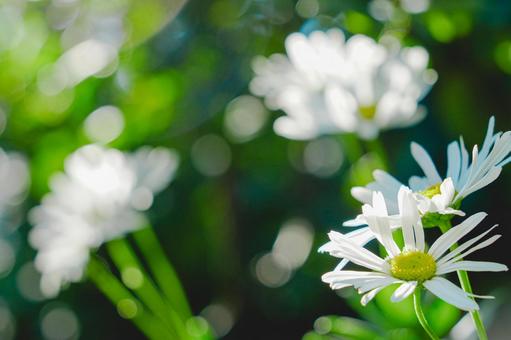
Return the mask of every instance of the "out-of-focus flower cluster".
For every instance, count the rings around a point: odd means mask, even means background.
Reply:
[[[361,138],[370,139],[377,137],[380,130],[412,125],[424,118],[425,110],[417,104],[436,81],[436,72],[428,68],[429,56],[423,47],[402,48],[398,47],[388,48],[363,35],[356,35],[346,40],[341,30],[333,29],[327,32],[316,31],[307,36],[300,33],[293,33],[286,40],[287,56],[280,54],[273,55],[269,58],[259,57],[255,59],[253,65],[255,76],[250,85],[251,90],[254,94],[266,97],[266,104],[273,109],[280,109],[287,114],[277,119],[274,126],[276,133],[291,139],[311,139],[323,134],[356,132]]]
[[[178,165],[178,156],[168,149],[144,147],[133,153],[124,153],[118,150],[105,148],[97,145],[88,145],[79,149],[67,158],[65,165],[65,171],[54,176],[50,182],[51,192],[44,197],[41,205],[32,210],[30,218],[34,227],[30,234],[30,242],[38,251],[35,264],[42,274],[41,289],[46,296],[53,296],[58,293],[62,285],[68,282],[75,282],[81,279],[89,259],[89,253],[106,241],[123,235],[128,232],[144,226],[145,218],[141,212],[150,208],[153,202],[154,195],[164,189],[173,177]]]

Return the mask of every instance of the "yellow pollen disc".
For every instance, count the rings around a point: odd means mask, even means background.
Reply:
[[[420,192],[420,194],[430,199],[436,195],[441,194],[440,188],[441,184],[442,183],[438,183]]]
[[[359,108],[359,112],[360,114],[364,119],[371,120],[375,117],[376,113],[376,106],[372,105],[370,106],[360,106]]]
[[[416,251],[411,251],[402,253],[391,259],[390,262],[391,269],[390,270],[393,277],[406,281],[416,281],[423,282],[433,277],[436,272],[436,263],[433,257],[427,253]]]

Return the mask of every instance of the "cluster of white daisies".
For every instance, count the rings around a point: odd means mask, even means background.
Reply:
[[[423,287],[438,297],[462,310],[469,311],[477,310],[478,306],[474,299],[475,295],[466,292],[441,276],[457,271],[490,272],[507,271],[506,265],[492,262],[465,260],[468,255],[495,242],[501,235],[495,235],[484,239],[496,226],[486,230],[475,237],[460,243],[459,241],[477,227],[486,215],[483,211],[466,218],[459,224],[449,229],[428,246],[424,230],[425,226],[438,226],[451,220],[456,214],[460,218],[466,214],[460,210],[462,199],[496,180],[505,164],[511,160],[511,131],[494,133],[494,119],[491,117],[486,137],[480,150],[477,145],[473,147],[471,159],[463,141],[453,142],[447,147],[448,165],[446,176],[441,177],[428,153],[419,144],[411,143],[412,155],[424,173],[424,177],[412,176],[407,187],[384,171],[374,171],[375,181],[364,187],[353,188],[352,195],[363,204],[361,213],[356,219],[346,222],[347,226],[366,226],[346,234],[333,231],[329,233],[330,241],[319,249],[343,260],[336,268],[322,277],[334,290],[352,286],[362,295],[362,304],[367,304],[376,294],[389,285],[400,284],[391,297],[392,301],[397,302],[409,296],[419,287]],[[386,253],[382,258],[364,247],[374,238],[384,247]],[[346,265],[350,262],[366,270],[347,270]],[[404,245],[400,247],[395,241],[397,232],[402,234]]]
[[[167,187],[173,177],[178,165],[178,155],[172,151],[164,148],[143,147],[131,154],[93,144],[82,147],[69,156],[65,162],[64,172],[56,174],[51,180],[50,185],[51,192],[43,198],[42,204],[31,211],[30,218],[34,226],[29,235],[29,241],[38,252],[34,263],[42,275],[41,282],[41,290],[47,296],[55,296],[66,283],[79,281],[83,276],[89,260],[90,252],[109,240],[122,236],[126,233],[147,225],[143,212],[151,207],[154,195]]]
[[[250,85],[252,93],[265,98],[266,105],[272,109],[281,110],[286,114],[275,121],[274,128],[276,133],[290,139],[311,139],[323,134],[336,133],[355,133],[364,139],[373,139],[377,137],[380,130],[413,125],[421,120],[425,115],[425,109],[417,104],[437,80],[436,71],[428,69],[429,55],[423,47],[400,48],[398,41],[389,41],[388,47],[366,36],[356,35],[346,40],[343,32],[337,29],[333,29],[326,32],[316,31],[307,36],[300,33],[293,33],[285,41],[287,55],[275,54],[267,58],[258,56],[253,63],[255,76]]]

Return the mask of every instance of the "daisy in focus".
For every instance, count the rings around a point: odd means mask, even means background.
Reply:
[[[131,154],[95,145],[87,145],[77,150],[66,159],[63,173],[55,174],[50,183],[51,192],[44,197],[41,205],[31,210],[30,219],[34,226],[29,235],[29,240],[33,247],[38,251],[35,262],[37,268],[42,273],[41,290],[46,296],[56,296],[64,283],[80,281],[89,260],[89,253],[105,242],[142,227],[147,223],[143,211],[151,207],[154,195],[165,188],[173,177],[178,165],[178,156],[173,152],[163,148],[142,148]]]
[[[416,143],[411,143],[411,151],[412,155],[426,176],[412,176],[409,181],[409,186],[415,195],[421,214],[436,213],[443,215],[464,215],[458,208],[464,198],[490,184],[497,179],[505,165],[511,161],[511,131],[494,133],[495,120],[493,116],[489,121],[487,133],[481,148],[475,145],[472,150],[471,161],[462,137],[460,137],[460,141],[454,141],[447,146],[447,169],[445,177],[441,177],[431,157],[423,147]],[[375,181],[364,187],[354,187],[351,192],[354,198],[363,203],[370,203],[373,193],[377,191],[382,192],[390,213],[394,215],[398,210],[397,194],[403,184],[389,174],[381,170],[376,170],[373,174]],[[348,221],[348,225],[361,225],[364,221],[358,218],[356,220]]]
[[[437,76],[435,71],[427,68],[429,56],[424,48],[419,47],[388,49],[365,35],[356,35],[346,40],[342,31],[334,28],[326,32],[316,31],[307,36],[300,33],[292,33],[285,41],[287,55],[275,54],[268,58],[258,57],[254,60],[253,67],[255,75],[250,85],[251,92],[264,98],[268,107],[275,110],[280,109],[287,114],[275,120],[274,129],[276,133],[287,138],[304,140],[331,133],[357,133],[362,139],[375,139],[381,130],[409,126],[419,122],[424,116],[425,110],[417,104],[427,93],[436,80]]]
[[[481,241],[494,227],[462,244],[454,250],[448,250],[470,232],[485,218],[486,214],[482,212],[471,216],[439,237],[428,250],[426,245],[424,232],[415,198],[407,188],[401,188],[399,195],[399,205],[401,209],[401,223],[404,242],[404,246],[401,250],[393,239],[384,198],[380,192],[373,193],[373,205],[365,204],[363,208],[363,214],[376,238],[386,251],[387,257],[381,258],[343,234],[333,231],[329,233],[330,242],[320,248],[320,252],[327,252],[333,256],[348,260],[359,266],[366,268],[366,270],[346,270],[339,268],[323,275],[322,279],[335,290],[353,286],[362,296],[361,303],[365,305],[374,298],[376,294],[389,285],[400,284],[391,297],[392,302],[399,302],[411,295],[416,289],[423,287],[439,298],[465,311],[473,311],[479,308],[473,296],[441,276],[460,270],[479,272],[488,271],[492,272],[507,271],[507,266],[492,262],[463,260],[466,256],[495,242],[501,235],[496,235]]]

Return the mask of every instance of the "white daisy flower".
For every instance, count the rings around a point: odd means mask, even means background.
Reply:
[[[254,60],[253,67],[256,75],[249,86],[253,94],[264,97],[269,108],[283,110],[287,114],[277,119],[274,125],[275,133],[291,139],[311,139],[323,134],[353,132],[366,139],[376,138],[380,130],[412,125],[420,121],[424,116],[425,109],[418,107],[418,101],[425,95],[436,80],[436,72],[427,68],[429,57],[425,49],[421,47],[404,48],[392,51],[379,44],[367,36],[356,35],[346,40],[341,30],[333,29],[326,32],[316,31],[307,36],[300,33],[292,33],[285,41],[287,55],[275,54],[268,58],[258,57]]]
[[[412,176],[409,181],[409,186],[416,195],[422,213],[456,214],[463,215],[463,213],[456,208],[465,197],[495,181],[500,174],[504,165],[511,161],[511,131],[494,133],[495,120],[493,116],[489,121],[488,129],[481,150],[475,145],[472,152],[472,161],[469,163],[469,156],[462,138],[449,144],[447,151],[447,159],[448,167],[444,180],[440,175],[430,156],[425,149],[416,143],[411,143],[411,151],[414,158],[424,172],[424,177]],[[364,187],[354,187],[351,192],[354,198],[363,203],[370,203],[373,192],[378,191],[382,192],[391,213],[397,213],[397,193],[403,184],[389,174],[381,170],[376,170],[373,174],[375,181]],[[356,224],[353,220],[347,224]]]
[[[66,159],[64,172],[54,176],[50,183],[51,192],[44,197],[41,205],[31,211],[30,219],[34,227],[30,233],[29,238],[32,245],[38,252],[35,262],[42,275],[41,287],[43,292],[50,297],[56,295],[63,284],[80,280],[88,261],[90,251],[109,240],[141,227],[145,225],[145,216],[139,211],[147,209],[152,205],[154,194],[165,188],[172,178],[177,167],[178,161],[177,155],[171,151],[163,148],[143,148],[130,155],[114,149],[107,149],[97,145],[88,145],[79,149]]]
[[[330,284],[332,289],[339,289],[353,286],[362,296],[361,304],[365,305],[374,298],[377,293],[392,284],[400,284],[391,297],[392,302],[399,302],[411,295],[417,288],[423,287],[439,298],[465,311],[473,311],[479,308],[473,297],[454,284],[441,276],[459,270],[479,272],[484,271],[507,271],[506,265],[492,262],[463,260],[466,256],[495,242],[501,235],[495,235],[479,243],[495,226],[482,234],[463,243],[453,251],[448,250],[471,231],[485,218],[486,213],[479,213],[470,217],[441,236],[427,249],[424,233],[414,197],[412,193],[403,188],[399,204],[402,208],[401,223],[404,241],[404,246],[401,250],[393,240],[389,219],[378,215],[385,206],[385,201],[381,193],[374,194],[378,206],[364,205],[364,214],[371,230],[377,239],[384,247],[388,255],[385,259],[374,254],[345,235],[333,231],[329,233],[330,241],[319,250],[336,257],[346,259],[360,266],[369,269],[364,271],[337,269],[322,276],[323,281]]]

